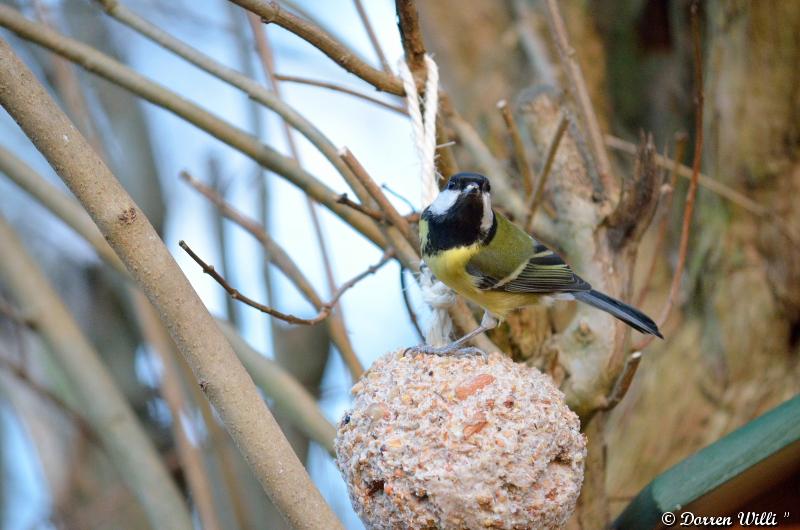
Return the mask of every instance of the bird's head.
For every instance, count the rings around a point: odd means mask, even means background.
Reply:
[[[450,177],[447,185],[423,213],[423,217],[431,224],[452,230],[457,230],[466,244],[470,244],[487,236],[491,230],[494,222],[494,216],[491,204],[491,187],[489,181],[485,176],[474,173],[459,173]]]

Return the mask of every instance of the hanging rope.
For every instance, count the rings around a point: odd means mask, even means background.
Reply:
[[[404,85],[409,115],[411,119],[414,142],[421,167],[421,208],[425,208],[435,199],[439,191],[435,164],[436,150],[436,119],[438,111],[438,68],[434,60],[426,53],[425,58],[427,70],[424,102],[420,101],[413,75],[404,61],[400,61],[399,72]],[[426,334],[426,342],[433,346],[440,346],[449,342],[453,327],[448,311],[455,302],[455,294],[445,285],[434,278],[429,268],[422,264],[419,281],[423,299],[432,309],[432,319]]]

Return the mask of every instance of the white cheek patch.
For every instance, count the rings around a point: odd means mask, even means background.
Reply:
[[[494,215],[492,210],[491,201],[491,195],[487,192],[482,195],[483,207],[483,212],[481,222],[481,232],[488,233],[492,226],[494,219]]]
[[[437,197],[429,207],[429,212],[434,215],[439,216],[444,215],[455,203],[459,196],[459,192],[452,190],[446,190],[441,191]]]

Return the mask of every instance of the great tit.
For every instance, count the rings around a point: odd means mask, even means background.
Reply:
[[[490,181],[483,175],[472,173],[457,173],[450,178],[446,187],[423,212],[419,224],[422,258],[436,278],[458,293],[482,307],[485,312],[480,326],[460,339],[445,347],[431,350],[441,353],[458,349],[473,337],[493,328],[513,310],[536,303],[543,297],[581,301],[609,313],[638,331],[663,338],[655,322],[639,310],[591,288],[590,284],[575,274],[560,256],[537,241],[503,215],[492,209]]]

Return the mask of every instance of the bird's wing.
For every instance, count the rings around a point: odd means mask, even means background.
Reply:
[[[588,283],[574,273],[561,257],[554,252],[526,235],[524,254],[520,255],[518,250],[522,241],[517,241],[513,247],[517,249],[512,259],[502,251],[495,251],[491,248],[473,257],[466,266],[467,271],[473,278],[474,283],[478,289],[489,291],[502,291],[512,293],[530,293],[541,294],[586,291],[592,289]]]
[[[505,282],[495,286],[491,289],[517,293],[558,293],[582,291],[587,291],[592,288],[588,283],[574,273],[559,255],[538,242],[534,248],[534,254],[514,278],[507,278]]]

